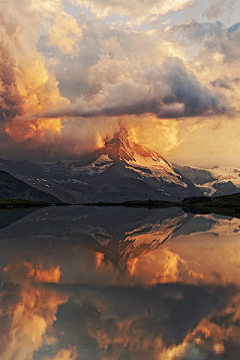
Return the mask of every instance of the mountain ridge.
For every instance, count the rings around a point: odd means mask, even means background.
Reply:
[[[218,196],[229,195],[237,193],[240,191],[240,171],[234,167],[228,167],[215,165],[210,169],[205,169],[197,167],[184,165],[182,166],[175,164],[174,163],[174,167],[178,169],[180,173],[189,179],[193,183],[203,191],[204,195],[209,196]]]
[[[148,148],[130,140],[126,129],[121,128],[114,138],[105,142],[105,145],[89,154],[81,156],[78,162],[63,163],[59,162],[52,164],[35,164],[23,162],[17,162],[15,167],[14,162],[4,161],[0,161],[0,169],[5,170],[24,181],[28,184],[53,195],[65,202],[76,203],[99,202],[97,201],[119,202],[135,200],[146,200],[151,199],[173,201],[178,201],[183,198],[191,196],[199,196],[204,194],[158,153]]]
[[[50,203],[62,203],[59,199],[49,194],[32,187],[24,182],[18,179],[6,172],[0,170],[0,198],[13,199],[19,199],[26,200],[43,202]]]

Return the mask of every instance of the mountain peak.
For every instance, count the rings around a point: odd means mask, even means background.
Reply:
[[[170,166],[171,166],[161,155],[154,151],[131,140],[128,131],[123,127],[121,127],[119,132],[115,136],[114,138],[109,141],[105,141],[105,147],[102,149],[105,149],[104,153],[108,154],[111,158],[115,160],[119,160],[132,161],[137,162],[139,158],[145,159],[145,160],[149,159],[155,162],[162,162]]]
[[[132,143],[130,139],[129,138],[129,134],[127,130],[125,128],[121,127],[119,132],[115,134],[115,136],[109,141],[105,141],[105,146],[111,145],[112,144],[121,143],[123,145],[127,145],[125,146],[131,147]]]
[[[117,135],[117,137],[121,140],[127,139],[129,137],[129,133],[128,133],[127,129],[121,126],[120,129],[120,130]]]
[[[134,151],[135,143],[134,143],[129,139],[129,135],[127,130],[125,128],[121,127],[119,132],[116,134],[114,138],[109,141],[105,141],[105,146],[106,150],[113,159],[126,160],[133,160],[134,162]]]

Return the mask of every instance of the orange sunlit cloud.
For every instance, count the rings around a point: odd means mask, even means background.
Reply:
[[[38,350],[43,345],[44,341],[48,342],[48,337],[51,336],[51,329],[56,319],[55,315],[60,304],[62,304],[66,302],[68,298],[64,296],[60,296],[54,292],[49,292],[41,288],[25,287],[20,292],[19,297],[19,301],[13,306],[10,304],[8,308],[7,314],[10,320],[9,335],[4,340],[4,347],[0,349],[1,353],[1,360],[17,359],[21,360],[32,359],[34,352]]]
[[[96,267],[99,268],[103,260],[105,255],[102,253],[98,252],[95,254],[96,258]]]
[[[163,249],[160,251],[154,251],[141,256],[142,257],[132,259],[127,262],[127,267],[130,275],[142,279],[143,282],[150,284],[176,282],[181,280],[179,272],[179,265],[180,263],[184,264],[184,260],[181,259],[178,254],[174,253],[167,249]]]
[[[73,17],[69,16],[63,16],[61,11],[57,11],[55,15],[55,22],[52,27],[48,30],[47,34],[49,39],[49,44],[58,46],[63,53],[68,54],[73,54],[79,50],[79,42],[82,38],[82,31],[78,24],[77,19]]]
[[[47,357],[43,360],[73,360],[77,359],[78,355],[78,353],[75,347],[71,347],[68,349],[61,349],[55,356],[51,357]]]
[[[42,264],[40,264],[36,267],[32,264],[29,262],[24,262],[20,264],[11,264],[7,266],[3,269],[5,275],[9,276],[12,278],[19,277],[24,279],[28,279],[32,281],[34,281],[38,283],[44,282],[48,282],[59,283],[62,273],[60,270],[60,266],[54,267],[49,267],[48,269],[44,269]]]
[[[40,141],[47,131],[53,134],[60,135],[62,130],[63,126],[60,119],[37,119],[39,120],[25,121],[23,122],[19,121],[15,121],[10,123],[5,126],[5,132],[12,138],[16,141],[20,142],[30,138],[38,138]]]

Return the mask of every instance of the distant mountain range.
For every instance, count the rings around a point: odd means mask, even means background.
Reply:
[[[198,196],[203,194],[202,190],[196,186],[158,153],[136,143],[130,140],[126,129],[121,129],[119,133],[111,141],[106,142],[104,146],[80,158],[79,161],[67,163],[58,162],[54,164],[34,164],[27,161],[13,161],[0,159],[0,169],[5,171],[22,180],[26,183],[40,190],[55,196],[65,202],[74,203],[80,203],[106,201],[111,202],[120,202],[130,200],[143,200],[150,199],[175,201],[192,196]]]
[[[232,194],[240,192],[240,170],[233,167],[225,167],[216,165],[211,169],[203,169],[195,167],[187,166],[181,166],[174,164],[175,168],[184,176],[194,183],[197,187],[203,191],[204,195],[215,196],[219,196]]]

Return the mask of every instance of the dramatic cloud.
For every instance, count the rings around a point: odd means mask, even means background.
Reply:
[[[236,78],[230,79],[227,77],[223,77],[225,78],[218,78],[210,83],[215,87],[219,87],[224,88],[228,90],[234,90],[233,84],[234,85],[238,85],[240,81],[240,78]]]
[[[97,105],[90,107],[84,100],[80,98],[72,105],[67,105],[66,107],[37,114],[37,117],[48,117],[52,118],[65,116],[70,117],[86,117],[113,116],[153,114],[160,118],[176,118],[190,116],[220,114],[224,114],[231,111],[222,95],[212,92],[200,83],[196,76],[188,72],[180,60],[176,59],[167,59],[161,68],[157,68],[146,74],[142,74],[141,78],[139,82],[129,79],[120,80],[113,84],[103,84],[102,88],[93,101]]]
[[[196,12],[198,2],[184,0],[174,1],[162,0],[106,1],[74,0],[70,1],[52,0],[12,0],[1,2],[0,10],[0,156],[39,160],[72,159],[103,144],[103,139],[111,136],[118,131],[120,122],[135,132],[138,139],[158,151],[164,151],[163,156],[171,154],[188,138],[188,128],[183,121],[177,125],[176,119],[196,121],[203,124],[207,118],[217,121],[228,118],[237,119],[239,111],[239,84],[238,80],[239,46],[239,24],[235,21],[226,26],[220,16],[219,21],[211,22],[209,17],[200,19]],[[226,3],[213,1],[209,6],[208,12],[220,14]],[[188,20],[182,21],[186,15]]]
[[[170,11],[177,11],[193,5],[194,0],[151,0],[147,1],[141,0],[134,0],[130,2],[126,0],[121,1],[117,0],[110,1],[108,0],[101,0],[99,1],[95,0],[91,1],[87,0],[71,0],[71,2],[82,7],[88,7],[92,13],[100,14],[98,15],[105,16],[110,13],[113,13],[121,15],[129,15],[135,17],[143,17],[143,19],[146,15],[162,15],[167,13]]]
[[[21,288],[20,286],[9,288],[7,283],[5,289],[11,296],[12,300],[10,303],[4,299],[5,294],[2,294],[0,303],[1,311],[0,321],[5,323],[5,334],[0,334],[0,349],[1,359],[5,360],[12,359],[24,360],[27,359],[32,360],[34,352],[39,350],[45,342],[47,343],[51,341],[54,343],[54,338],[51,338],[51,329],[56,319],[55,316],[59,305],[67,301],[67,298],[63,296],[60,297],[58,294],[41,289],[36,289],[32,287]],[[69,356],[66,360],[74,358]],[[65,360],[64,358],[56,358],[60,360]]]
[[[33,8],[34,2],[33,0],[30,3],[23,0],[19,1],[12,0],[7,2],[5,1],[1,4],[0,13],[1,50],[0,53],[1,77],[1,118],[13,118],[18,115],[28,112],[33,112],[37,109],[41,110],[57,106],[61,103],[63,103],[54,74],[50,73],[46,66],[45,59],[36,49],[36,45],[39,39],[39,29],[41,22],[38,12]]]

